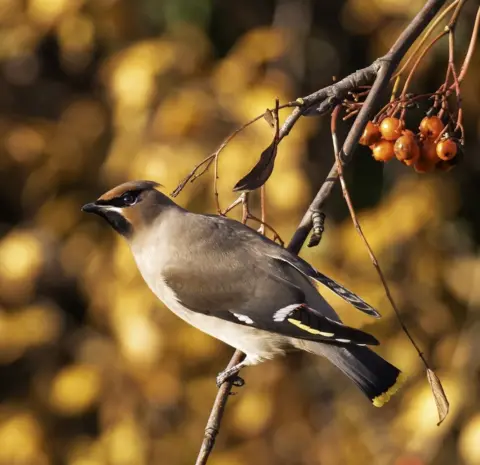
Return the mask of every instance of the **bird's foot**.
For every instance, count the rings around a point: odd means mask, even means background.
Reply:
[[[218,388],[227,381],[231,381],[234,386],[239,387],[244,386],[245,382],[238,374],[238,370],[235,366],[233,368],[225,370],[219,373],[216,379],[216,383]]]

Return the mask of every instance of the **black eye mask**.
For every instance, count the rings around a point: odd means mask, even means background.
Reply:
[[[127,191],[120,196],[109,200],[99,200],[95,203],[98,205],[107,205],[122,208],[129,207],[134,205],[138,202],[141,191]]]
[[[102,215],[118,233],[127,238],[131,236],[133,231],[131,224],[120,214],[116,212],[110,211],[105,211]]]

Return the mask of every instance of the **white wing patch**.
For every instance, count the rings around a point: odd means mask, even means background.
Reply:
[[[291,304],[276,311],[273,316],[273,320],[276,322],[282,322],[296,309],[302,305],[303,304]]]
[[[253,324],[254,324],[254,322],[251,318],[246,315],[235,313],[232,312],[233,315],[240,321],[250,325]]]

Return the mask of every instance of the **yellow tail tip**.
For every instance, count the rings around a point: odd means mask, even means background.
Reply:
[[[395,382],[387,391],[372,399],[372,402],[375,407],[381,407],[390,400],[391,396],[392,396],[399,390],[406,380],[407,378],[404,373],[400,372]]]

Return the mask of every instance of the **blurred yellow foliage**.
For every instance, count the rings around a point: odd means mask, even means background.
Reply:
[[[131,420],[125,419],[124,421],[116,425],[108,431],[104,439],[106,450],[106,457],[107,463],[113,463],[121,465],[141,465],[146,463],[145,458],[145,446],[142,432],[139,428],[138,424]]]
[[[35,305],[25,308],[16,310],[15,313],[9,314],[5,312],[0,312],[0,358],[4,363],[13,361],[22,356],[27,349],[36,347],[55,342],[59,336],[62,329],[62,319],[57,309],[52,307],[46,306]]]
[[[77,14],[79,15],[68,16],[59,23],[58,30],[58,35],[61,47],[65,51],[74,52],[83,51],[93,48],[94,35],[95,31],[94,26],[90,18],[84,15]]]
[[[68,451],[68,463],[72,465],[101,465],[106,462],[101,444],[95,443],[87,438],[79,438],[71,444]]]
[[[227,362],[232,349],[189,326],[166,310],[142,281],[127,245],[96,218],[85,218],[79,207],[115,184],[130,179],[154,179],[167,194],[232,131],[275,105],[275,97],[284,103],[332,82],[332,75],[362,67],[386,51],[424,1],[346,0],[339,2],[173,2],[113,0],[1,0],[0,5],[0,167],[2,175],[2,219],[0,226],[0,465],[153,465],[193,464],[216,390],[215,376]],[[472,212],[477,202],[475,163],[457,168],[458,176],[417,176],[390,164],[385,167],[385,190],[357,214],[390,284],[394,296],[428,359],[438,367],[452,406],[450,418],[438,429],[436,411],[420,360],[399,327],[365,249],[343,208],[338,192],[329,200],[325,235],[319,247],[302,250],[302,256],[325,273],[352,289],[381,311],[383,319],[374,321],[319,286],[347,323],[370,331],[382,341],[379,352],[406,372],[410,381],[383,410],[374,409],[333,366],[310,355],[294,355],[244,370],[247,386],[231,397],[210,465],[284,464],[293,465],[381,464],[408,465],[479,463],[480,425],[478,393],[479,280],[478,225]],[[328,118],[303,118],[280,144],[273,174],[266,187],[267,219],[287,241],[334,160]],[[220,155],[218,169],[221,208],[237,199],[231,187],[252,168],[272,139],[272,128],[262,119],[234,138]],[[479,88],[474,77],[462,82],[467,138],[465,159],[473,160],[480,127],[478,112]],[[211,213],[215,210],[211,170],[183,191],[176,201],[193,211]],[[372,195],[380,180],[359,149],[359,174],[346,179],[357,203]],[[415,85],[422,86],[444,72],[445,49],[426,59],[416,75]],[[197,7],[211,12],[211,26],[199,26]],[[252,210],[258,215],[259,194],[251,193]],[[460,22],[457,47],[468,34]],[[472,77],[480,70],[476,59],[471,64]],[[288,109],[280,111],[280,123],[284,123]],[[302,7],[311,17],[301,19]]]
[[[5,464],[31,465],[35,464],[42,465],[48,465],[50,462],[42,449],[43,439],[42,427],[30,412],[21,410],[16,408],[4,408],[0,413],[0,463]]]
[[[39,240],[32,235],[25,232],[13,233],[2,240],[0,244],[0,260],[1,266],[0,270],[4,279],[10,279],[13,281],[19,281],[27,278],[28,275],[32,274],[36,275],[38,273],[43,260],[42,247]]]
[[[12,129],[5,142],[6,148],[9,153],[17,163],[30,163],[35,161],[43,152],[45,145],[45,141],[41,134],[33,128],[26,126],[19,126]]]
[[[480,450],[479,446],[480,442],[480,414],[477,413],[467,424],[461,435],[459,446],[461,455],[466,464],[473,465],[480,463]]]
[[[82,2],[78,0],[29,0],[27,12],[28,16],[35,22],[45,25],[53,23],[63,14],[64,14],[69,10],[71,11],[77,9]]]
[[[55,410],[64,415],[77,415],[82,413],[91,407],[97,399],[100,392],[101,382],[100,374],[95,366],[81,365],[75,365],[62,369],[56,376],[52,383],[50,395],[50,403]]]
[[[15,231],[3,238],[0,242],[0,291],[4,299],[11,304],[21,304],[29,301],[34,291],[35,281],[41,270],[44,258],[44,251],[40,240],[33,235],[25,231]]]
[[[269,425],[273,411],[272,398],[268,393],[252,392],[247,396],[242,398],[235,407],[233,420],[236,430],[243,436],[255,436],[263,432]]]

